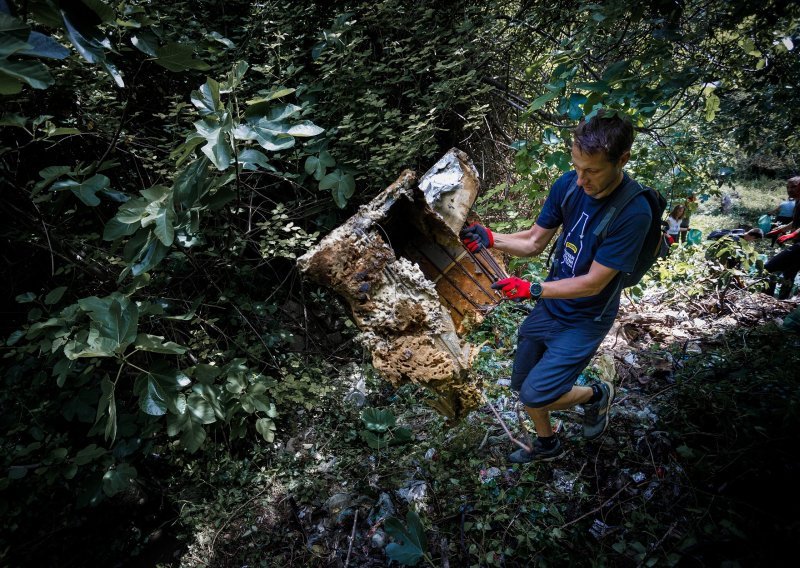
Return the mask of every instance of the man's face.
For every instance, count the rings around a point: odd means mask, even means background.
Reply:
[[[588,154],[583,153],[577,146],[573,144],[572,153],[572,164],[578,175],[577,185],[581,187],[587,195],[596,199],[605,197],[611,193],[621,181],[623,176],[622,171],[623,167],[630,158],[630,152],[625,152],[616,163],[610,162],[604,153]]]

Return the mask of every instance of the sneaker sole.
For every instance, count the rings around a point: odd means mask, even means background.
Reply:
[[[608,402],[606,407],[606,411],[604,414],[604,418],[603,427],[601,431],[592,437],[584,437],[588,441],[594,441],[603,436],[606,431],[608,427],[610,416],[610,409],[612,405],[615,398],[616,392],[614,385],[610,382],[606,381],[600,381],[604,384],[608,386],[609,392]]]

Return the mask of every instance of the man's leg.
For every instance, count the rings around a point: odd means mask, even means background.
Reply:
[[[771,274],[782,273],[784,278],[779,296],[780,299],[788,299],[794,279],[800,267],[800,244],[795,244],[790,247],[782,251],[767,261],[764,266],[765,270]],[[774,294],[774,283],[771,282],[771,290]],[[791,275],[791,280],[787,285],[786,281]]]
[[[554,435],[550,420],[550,411],[557,410],[564,410],[589,401],[593,393],[592,387],[573,386],[571,390],[563,395],[556,401],[544,407],[536,408],[525,406],[525,410],[534,423],[537,434],[541,437],[548,437]]]
[[[559,457],[563,452],[550,424],[550,411],[570,408],[578,404],[585,404],[601,394],[600,388],[575,386],[574,382],[590,361],[608,331],[608,325],[599,326],[588,321],[580,327],[569,327],[550,320],[550,324],[539,326],[547,329],[546,333],[541,333],[536,344],[543,345],[537,352],[538,359],[520,386],[520,399],[534,423],[537,434],[532,454],[519,450],[508,457],[510,461],[519,463]],[[519,376],[512,377],[512,385],[519,384]],[[515,359],[515,373],[522,370]],[[523,334],[521,328],[520,345],[524,345],[522,341]]]

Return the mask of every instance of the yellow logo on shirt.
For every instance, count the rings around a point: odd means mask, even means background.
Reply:
[[[570,242],[566,242],[565,247],[570,250],[573,254],[577,253],[577,249],[578,250],[576,245]]]

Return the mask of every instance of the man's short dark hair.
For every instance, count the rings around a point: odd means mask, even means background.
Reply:
[[[629,117],[623,113],[616,111],[608,111],[602,108],[591,120],[581,119],[575,131],[574,143],[582,153],[592,155],[602,152],[610,162],[616,163],[626,151],[631,149],[634,137],[633,125]]]

